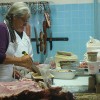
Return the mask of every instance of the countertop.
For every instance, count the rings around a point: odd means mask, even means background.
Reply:
[[[99,94],[95,93],[76,93],[74,94],[76,99],[77,100],[100,100],[100,92]]]
[[[73,79],[69,80],[58,79],[54,79],[52,87],[53,86],[61,86],[65,88],[66,88],[66,90],[73,92],[83,92],[88,91],[88,82],[89,76],[77,76]]]
[[[72,92],[76,99],[74,100],[100,100],[100,93],[90,93],[86,92],[88,91],[88,82],[89,76],[76,76],[74,79],[70,80],[56,79],[54,79],[54,84],[51,86],[60,86],[64,87],[65,91],[69,91]]]

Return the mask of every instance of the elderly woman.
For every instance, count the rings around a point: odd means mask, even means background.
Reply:
[[[13,77],[12,79],[13,67],[16,66],[20,66],[24,67],[28,69],[31,69],[34,62],[32,61],[32,57],[33,55],[31,43],[29,38],[24,31],[24,27],[25,27],[30,17],[30,11],[27,5],[25,4],[27,3],[19,2],[15,2],[11,7],[6,14],[5,18],[4,23],[0,23],[0,81],[12,81]],[[24,51],[29,55],[23,55],[22,52]]]

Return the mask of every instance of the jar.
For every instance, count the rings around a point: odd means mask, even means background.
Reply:
[[[88,70],[88,74],[93,74],[91,75],[99,73],[99,69],[100,63],[99,61],[91,62],[92,61],[87,61]]]
[[[88,61],[97,61],[97,53],[99,52],[87,52],[88,56]]]

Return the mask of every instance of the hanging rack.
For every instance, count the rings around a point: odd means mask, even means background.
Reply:
[[[51,41],[68,41],[70,39],[67,37],[56,37],[51,39],[53,40]],[[33,42],[36,42],[36,39],[35,38],[31,38],[32,43]],[[50,38],[47,38],[47,41],[50,41]],[[40,37],[38,40],[40,41]]]
[[[45,7],[48,13],[50,13],[50,11],[49,2],[45,1],[38,1],[40,2],[36,1],[34,2],[24,2],[27,3],[27,4],[29,7],[31,11],[31,13],[32,13],[36,14],[37,10],[39,13],[44,13],[44,6],[42,5],[45,5]],[[6,10],[11,6],[13,2],[9,2],[11,3],[0,3],[0,6],[3,8],[1,9],[6,9]],[[2,10],[2,15],[4,15],[6,11]],[[7,6],[6,8],[4,7]]]

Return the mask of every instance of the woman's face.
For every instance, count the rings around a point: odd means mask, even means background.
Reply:
[[[21,17],[16,17],[16,15],[13,19],[13,26],[14,30],[18,31],[19,32],[23,32],[24,31],[24,27],[25,27],[28,21],[28,19],[27,15],[25,15]]]

